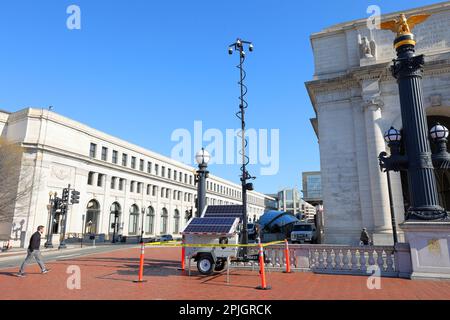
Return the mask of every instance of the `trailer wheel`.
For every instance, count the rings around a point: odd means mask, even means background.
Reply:
[[[197,268],[200,273],[204,275],[210,275],[213,271],[215,267],[214,261],[213,260],[211,256],[207,255],[202,255],[197,262]]]

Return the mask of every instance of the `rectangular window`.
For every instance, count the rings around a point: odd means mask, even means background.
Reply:
[[[116,177],[112,177],[111,180],[111,189],[115,189],[116,179]]]
[[[153,186],[152,195],[154,197],[158,196],[157,195],[158,187],[157,186]]]
[[[132,157],[131,160],[131,167],[132,169],[136,169],[136,157]]]
[[[152,170],[152,163],[151,162],[147,162],[147,173],[151,174]]]
[[[122,166],[125,166],[126,167],[128,163],[128,155],[124,153],[122,155]]]
[[[123,191],[124,187],[124,179],[120,179],[119,182],[119,190],[122,191]]]
[[[135,181],[131,181],[130,186],[130,192],[134,192],[135,186]]]
[[[137,185],[137,193],[140,194],[141,192],[141,187],[142,183],[138,182]]]
[[[144,160],[140,159],[140,163],[139,168],[140,171],[144,171]]]
[[[103,147],[102,146],[102,150],[101,159],[103,161],[107,161],[108,149],[109,148]]]
[[[168,172],[168,179],[171,179],[171,170],[169,167]]]
[[[164,177],[165,177],[165,168],[163,165],[161,171],[161,176]]]
[[[117,164],[118,162],[118,151],[114,150],[113,149],[112,156],[112,162],[113,164]]]
[[[94,172],[89,172],[88,177],[88,185],[92,185],[93,184]]]
[[[155,175],[159,175],[159,165],[157,164],[155,164]]]
[[[103,179],[104,175],[102,174],[98,174],[97,185],[98,187],[102,187],[103,183]]]
[[[191,184],[192,186],[193,182],[192,184],[193,180],[192,174],[189,178],[189,184]]]
[[[185,173],[184,179],[184,183],[187,184],[187,183],[188,177],[187,179],[188,175],[186,174]]]
[[[91,143],[90,146],[90,157],[92,158],[96,158],[97,145],[93,143]]]

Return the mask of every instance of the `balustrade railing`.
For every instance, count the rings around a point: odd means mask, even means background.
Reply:
[[[335,274],[364,275],[368,275],[376,273],[386,277],[396,277],[400,274],[396,266],[396,255],[393,246],[356,246],[334,245],[322,245],[306,244],[304,245],[289,245],[291,270],[296,271],[311,271],[316,273]],[[286,250],[284,244],[265,247],[266,268],[269,270],[284,270],[286,266],[284,250]],[[243,263],[234,263],[231,267],[256,269],[259,265],[257,261]]]

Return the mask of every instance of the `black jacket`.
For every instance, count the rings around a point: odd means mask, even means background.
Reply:
[[[28,249],[32,252],[40,249],[41,239],[41,235],[39,232],[35,232],[30,239],[30,241]]]

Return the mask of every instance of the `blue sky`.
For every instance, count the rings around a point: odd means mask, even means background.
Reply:
[[[15,111],[28,106],[43,107],[54,106],[55,111],[113,135],[168,156],[175,144],[170,138],[174,129],[183,128],[193,131],[194,121],[202,119],[204,129],[215,128],[222,130],[240,127],[235,115],[238,107],[238,72],[235,68],[238,57],[227,55],[227,46],[239,37],[253,41],[255,49],[246,62],[249,107],[247,117],[248,128],[280,129],[280,171],[275,176],[259,176],[259,166],[250,166],[249,171],[258,176],[255,186],[258,191],[272,193],[283,187],[301,185],[301,171],[320,170],[319,147],[309,120],[314,114],[303,83],[313,78],[314,67],[309,35],[333,24],[368,16],[365,8],[375,3],[385,13],[436,3],[424,0],[390,1],[342,0],[338,1],[212,0],[126,0],[42,0],[2,0],[0,4],[0,109]],[[81,9],[81,30],[67,30],[66,25],[66,7],[76,3]],[[238,183],[239,167],[231,165],[213,165],[209,168],[213,173]]]

